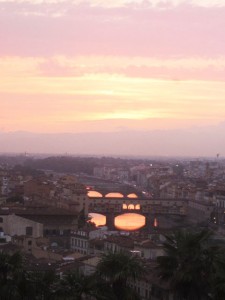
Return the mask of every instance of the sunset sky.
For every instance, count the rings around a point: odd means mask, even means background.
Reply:
[[[36,149],[29,146],[29,136],[26,140],[26,148],[19,138],[13,141],[12,135],[22,131],[45,136],[49,134],[59,134],[59,140],[63,133],[81,134],[85,136],[89,134],[102,134],[106,133],[122,135],[128,132],[142,135],[149,133],[159,140],[163,133],[173,134],[173,144],[167,154],[163,149],[139,148],[132,152],[129,147],[121,150],[112,144],[111,151],[100,147],[92,150],[97,153],[180,155],[201,155],[213,155],[217,147],[225,147],[220,140],[225,134],[225,0],[216,1],[202,0],[148,0],[33,0],[0,0],[0,136],[2,140],[0,152],[9,151],[51,151],[52,147],[46,142],[45,147]],[[180,137],[188,131],[186,143],[199,141],[198,135],[192,137],[190,132],[196,132],[196,127],[198,132],[204,132],[205,139],[201,145],[209,145],[208,149],[195,149],[186,151],[179,146]],[[87,143],[77,148],[70,145],[69,152],[80,153],[91,153]],[[220,144],[215,145],[217,131]],[[68,151],[65,147],[57,151]],[[213,142],[216,148],[209,148]],[[214,137],[213,141],[209,140],[210,135]],[[163,147],[168,144],[156,144]],[[100,139],[95,142],[101,145]]]

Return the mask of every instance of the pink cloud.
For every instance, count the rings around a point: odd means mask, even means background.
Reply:
[[[100,55],[141,56],[167,57],[186,56],[201,56],[212,57],[224,54],[225,16],[225,7],[210,7],[206,8],[193,6],[183,5],[167,9],[163,9],[136,7],[131,6],[116,8],[93,7],[83,4],[75,6],[57,5],[58,6],[40,5],[32,6],[25,3],[16,5],[12,3],[8,6],[0,3],[1,11],[0,16],[1,20],[0,37],[2,44],[0,50],[0,55],[43,56],[59,54],[72,55]]]
[[[225,80],[225,76],[224,69],[219,69],[212,66],[210,67],[195,69],[196,68],[191,69],[181,68],[164,67],[160,66],[160,67],[133,66],[124,69],[124,74],[130,77],[153,78],[173,80],[202,80],[209,81],[207,80],[216,81],[221,81]]]
[[[162,66],[147,66],[143,65],[141,66],[131,65],[124,67],[112,66],[104,65],[95,67],[91,66],[81,67],[79,65],[75,67],[69,66],[63,66],[58,63],[50,58],[49,60],[39,65],[39,74],[45,76],[52,77],[78,77],[83,76],[87,74],[97,74],[99,73],[124,75],[128,77],[147,78],[151,78],[169,80],[193,80],[216,81],[221,81],[225,80],[225,75],[224,68],[218,68],[214,66],[210,66],[197,68],[175,67],[177,66],[172,67]],[[123,63],[121,58],[121,64]]]

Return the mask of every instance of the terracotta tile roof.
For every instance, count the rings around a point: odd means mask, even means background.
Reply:
[[[133,248],[134,246],[134,240],[129,237],[123,236],[111,236],[109,237],[104,241],[108,242],[113,243],[125,248]]]

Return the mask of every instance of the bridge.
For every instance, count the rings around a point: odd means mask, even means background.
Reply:
[[[174,215],[185,216],[187,213],[187,209],[188,203],[187,199],[166,199],[162,198],[158,199],[150,198],[140,198],[134,193],[126,195],[119,193],[108,193],[104,195],[97,191],[89,191],[88,194],[90,200],[89,203],[89,213],[96,213],[104,215],[106,218],[106,224],[110,229],[114,229],[114,221],[117,216],[122,215],[126,213],[136,213],[146,217],[146,226],[153,226],[154,218],[159,215]]]

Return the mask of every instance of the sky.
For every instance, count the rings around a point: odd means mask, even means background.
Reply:
[[[0,0],[0,152],[21,152],[19,151],[89,154],[169,155],[214,156],[225,144],[225,0],[216,1],[202,0],[84,0]]]

